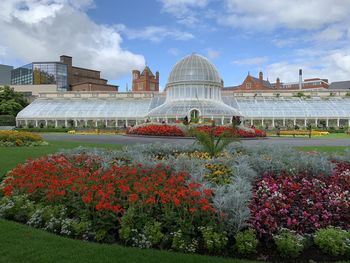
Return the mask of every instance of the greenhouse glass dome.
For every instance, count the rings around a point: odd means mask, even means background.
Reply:
[[[177,119],[186,117],[191,118],[213,119],[218,118],[229,121],[234,116],[241,116],[241,113],[236,109],[224,103],[221,97],[221,91],[223,87],[222,81],[217,70],[213,64],[209,62],[206,58],[197,54],[192,54],[182,59],[174,66],[169,75],[168,82],[166,86],[166,100],[164,104],[150,111],[147,116],[151,118],[164,119],[173,118]]]

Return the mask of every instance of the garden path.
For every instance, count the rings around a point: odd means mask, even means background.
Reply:
[[[134,144],[139,143],[144,144],[158,142],[162,143],[185,144],[192,143],[195,141],[192,139],[180,138],[171,138],[135,136],[111,135],[76,135],[61,133],[46,133],[42,135],[45,140],[70,141],[89,142],[101,143],[122,144]],[[259,145],[263,144],[270,145],[277,145],[300,146],[350,146],[350,139],[338,139],[334,138],[330,139],[314,138],[283,138],[270,137],[262,139],[244,139],[240,141],[245,145]]]

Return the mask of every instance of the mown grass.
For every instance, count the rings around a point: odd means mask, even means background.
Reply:
[[[345,152],[343,151],[350,150],[350,146],[303,146],[301,147],[294,147],[297,149],[301,151],[305,151],[309,152],[312,151],[330,153],[336,153],[341,154]]]
[[[140,249],[124,247],[119,245],[110,245],[87,242],[65,238],[23,225],[17,223],[4,220],[0,220],[0,262],[13,263],[81,263],[97,262],[112,263],[126,263],[141,262],[150,263],[154,262],[171,263],[181,262],[186,263],[192,263],[196,262],[207,263],[252,263],[255,261],[243,260],[227,259],[215,257],[192,255],[149,249]]]
[[[350,139],[350,135],[345,133],[329,133],[331,134],[321,135],[314,135],[310,138],[313,139]],[[275,137],[286,138],[309,138],[309,136],[307,135],[297,135],[294,137],[292,136],[294,135],[284,135],[278,136],[274,134],[272,134],[268,136],[271,137]]]

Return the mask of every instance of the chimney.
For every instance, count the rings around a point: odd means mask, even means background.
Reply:
[[[140,75],[140,71],[138,70],[132,70],[132,75],[133,79],[139,79]]]
[[[157,70],[156,75],[156,80],[159,80],[159,72]]]
[[[280,89],[280,81],[279,77],[277,77],[276,82],[276,86],[275,87],[276,89]]]
[[[72,67],[72,57],[65,55],[61,55],[60,58],[60,62],[66,64],[70,67]]]
[[[302,69],[299,69],[299,90],[302,90]]]
[[[261,70],[259,73],[259,79],[262,83],[263,79],[263,73]]]

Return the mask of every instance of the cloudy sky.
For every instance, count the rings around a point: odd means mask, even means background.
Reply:
[[[120,90],[124,90],[127,82],[130,88],[131,69],[142,69],[147,62],[153,71],[160,70],[161,86],[165,86],[167,77],[174,63],[183,57],[193,52],[206,56],[215,64],[227,86],[240,84],[249,71],[252,75],[256,75],[260,69],[272,82],[278,77],[283,81],[297,81],[298,68],[303,68],[305,78],[312,77],[327,78],[331,81],[350,80],[350,0],[266,0],[129,0],[125,1],[103,0],[0,0],[0,63],[18,66],[34,61],[56,61],[61,54],[73,56],[74,65],[101,70],[103,77],[108,78],[110,82],[121,86]]]

